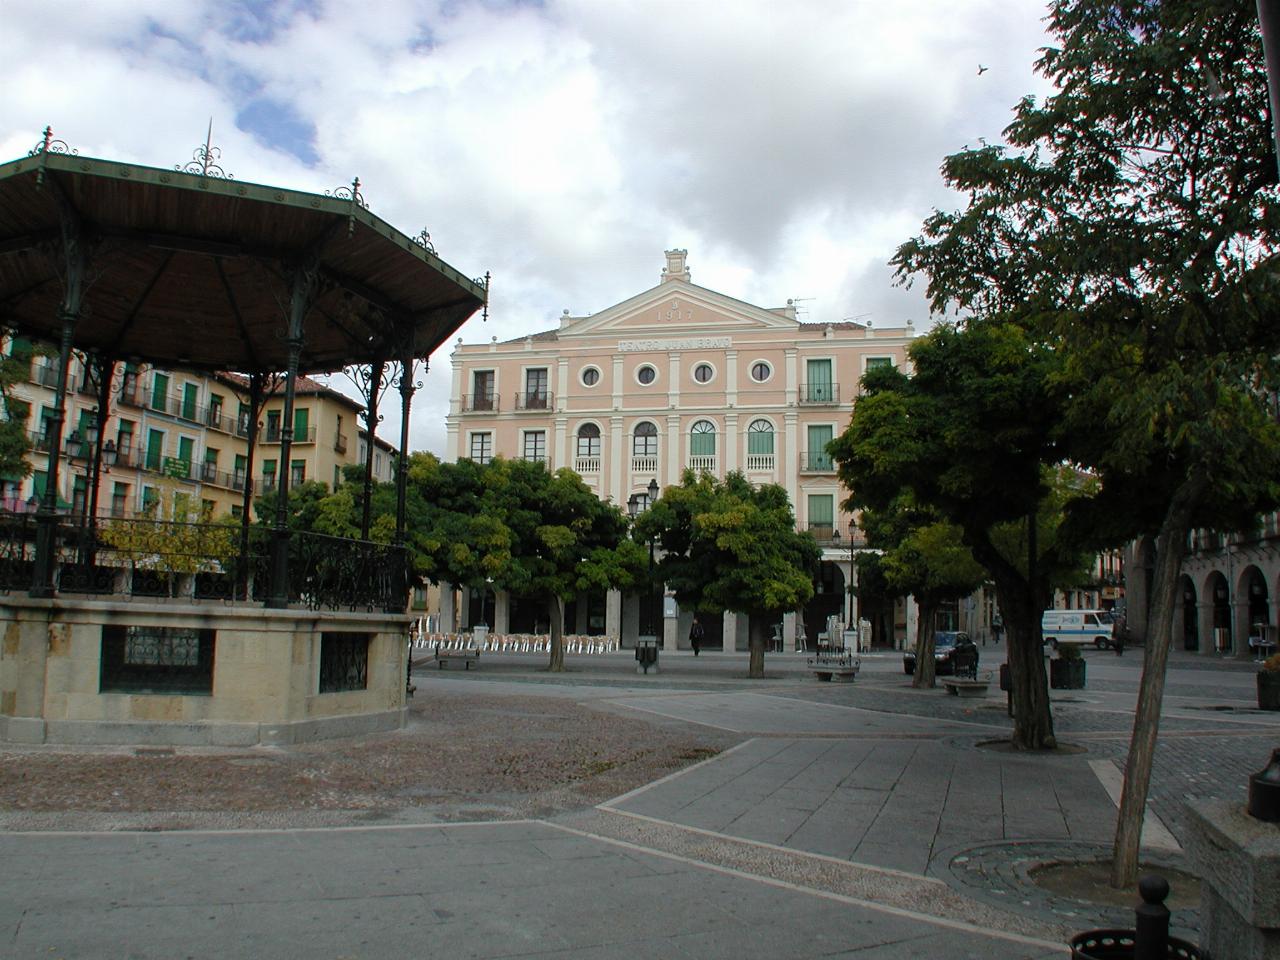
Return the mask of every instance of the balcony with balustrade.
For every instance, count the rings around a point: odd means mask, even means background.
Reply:
[[[657,476],[658,470],[658,457],[655,455],[634,455],[631,459],[631,473],[635,476]]]
[[[713,475],[717,475],[717,456],[713,454],[709,455],[690,455],[687,460],[687,468],[698,474],[705,473]]]
[[[770,473],[774,472],[776,459],[774,453],[757,453],[753,454],[749,453],[746,457],[746,468],[747,472]]]
[[[601,458],[598,454],[593,456],[577,456],[574,460],[574,471],[580,475],[585,476],[598,475],[601,470]]]

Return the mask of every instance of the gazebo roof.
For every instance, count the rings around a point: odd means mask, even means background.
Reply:
[[[277,371],[286,367],[287,347],[284,339],[296,265],[310,260],[319,267],[315,298],[305,320],[300,371],[317,372],[402,356],[406,341],[414,357],[428,356],[486,301],[485,284],[467,278],[436,256],[428,241],[407,237],[367,210],[356,185],[329,196],[46,150],[0,165],[0,324],[37,338],[59,340],[66,268],[64,233],[69,226],[80,233],[89,256],[82,313],[75,330],[74,345],[112,357],[209,370]]]

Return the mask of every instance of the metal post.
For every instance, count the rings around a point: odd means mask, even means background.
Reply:
[[[276,608],[287,607],[289,594],[289,576],[288,549],[290,536],[288,528],[288,498],[291,467],[291,452],[294,429],[294,405],[303,339],[303,321],[313,298],[317,276],[317,264],[314,260],[298,266],[294,271],[288,331],[286,337],[288,353],[282,424],[280,458],[277,475],[277,499],[275,521],[272,535],[271,585],[266,606]]]
[[[91,476],[89,489],[88,526],[86,554],[86,563],[94,564],[96,552],[96,524],[100,493],[103,454],[107,425],[110,414],[111,391],[114,379],[115,361],[99,356],[96,360],[98,375],[98,404],[97,413],[98,433],[94,446]]]
[[[1170,911],[1164,904],[1170,889],[1167,880],[1157,875],[1148,875],[1141,878],[1138,885],[1143,902],[1135,908],[1135,938],[1133,960],[1165,960],[1168,954]]]
[[[75,324],[78,316],[79,282],[75,286],[75,309],[65,306],[59,311],[62,325],[53,415],[49,417],[48,449],[48,464],[45,489],[36,513],[36,535],[33,580],[30,592],[31,597],[49,598],[54,595],[54,570],[58,549],[57,537],[58,530],[57,495],[65,413],[67,376]],[[68,277],[67,302],[72,299],[72,280]],[[68,255],[69,266],[73,258]]]
[[[361,539],[369,540],[371,521],[371,491],[372,493],[376,427],[380,419],[377,411],[385,366],[385,361],[379,360],[371,364],[367,403],[365,415],[367,439],[365,456]]]
[[[239,581],[237,586],[243,595],[248,600],[249,555],[253,492],[253,474],[258,432],[258,424],[264,393],[264,375],[259,371],[249,376],[249,421],[247,425],[247,446],[240,530]]]
[[[1257,4],[1267,71],[1272,131],[1278,171],[1280,173],[1280,0],[1257,0]]]
[[[410,416],[413,397],[418,385],[415,381],[415,362],[410,349],[406,348],[401,359],[401,373],[398,386],[401,397],[401,432],[396,481],[396,520],[395,545],[399,553],[398,562],[401,578],[400,583],[399,600],[406,605],[408,601],[410,564],[406,540],[407,506],[407,473],[408,469]],[[369,445],[372,450],[373,434],[370,430]],[[366,490],[366,503],[369,494]],[[495,595],[495,618],[496,614],[496,599]]]

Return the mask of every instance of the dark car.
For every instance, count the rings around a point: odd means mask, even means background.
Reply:
[[[935,675],[955,675],[958,661],[964,673],[976,669],[978,661],[978,649],[967,633],[959,631],[936,631],[934,640]],[[912,649],[905,652],[903,657],[904,673],[914,675],[916,665],[916,651]]]

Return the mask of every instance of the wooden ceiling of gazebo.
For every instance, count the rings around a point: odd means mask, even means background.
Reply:
[[[57,343],[66,269],[62,237],[67,215],[77,222],[88,253],[83,311],[75,329],[74,345],[114,358],[193,368],[249,371],[284,370],[287,354],[285,339],[295,266],[313,256],[319,268],[315,299],[306,317],[300,371],[319,372],[402,355],[406,339],[415,358],[429,355],[485,302],[485,285],[468,278],[352,200],[66,154],[44,152],[0,165],[0,324]]]

